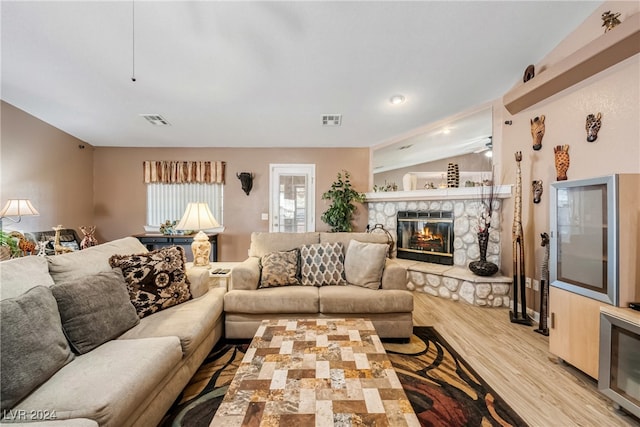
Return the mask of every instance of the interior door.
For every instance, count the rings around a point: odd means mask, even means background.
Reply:
[[[300,232],[315,231],[315,164],[270,164],[270,203],[269,228],[271,232]]]

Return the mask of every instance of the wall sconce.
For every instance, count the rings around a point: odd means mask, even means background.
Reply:
[[[244,194],[249,195],[252,188],[252,184],[254,176],[254,174],[250,172],[242,172],[238,174],[236,174],[236,175],[241,182],[242,190],[246,193]]]

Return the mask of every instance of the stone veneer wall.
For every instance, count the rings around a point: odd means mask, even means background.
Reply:
[[[477,199],[471,200],[421,201],[391,201],[369,202],[369,225],[381,224],[388,230],[397,242],[397,211],[453,211],[454,215],[454,266],[467,268],[470,262],[479,260],[479,247],[477,239],[478,211],[481,201]],[[501,200],[494,200],[487,254],[487,260],[494,263],[500,267],[500,220]]]

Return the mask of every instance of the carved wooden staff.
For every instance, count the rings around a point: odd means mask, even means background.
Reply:
[[[519,151],[515,153],[516,166],[516,188],[514,204],[514,221],[512,230],[513,248],[513,311],[510,311],[510,318],[511,322],[532,326],[532,322],[526,313],[526,288],[525,284],[526,278],[525,273],[524,240],[522,222],[522,184],[520,163],[522,159],[522,153]],[[518,312],[518,292],[520,292],[521,298],[521,313]]]
[[[548,312],[548,297],[549,275],[549,257],[550,253],[549,236],[546,232],[541,234],[542,241],[541,246],[545,248],[545,253],[541,269],[540,303],[540,320],[538,328],[533,330],[548,337],[549,333],[547,322]]]

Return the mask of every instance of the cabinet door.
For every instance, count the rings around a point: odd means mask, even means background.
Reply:
[[[594,378],[598,379],[599,347],[599,322],[601,302],[588,298],[554,287],[550,287],[549,302],[549,312],[552,320],[550,329],[549,340],[550,352]]]

